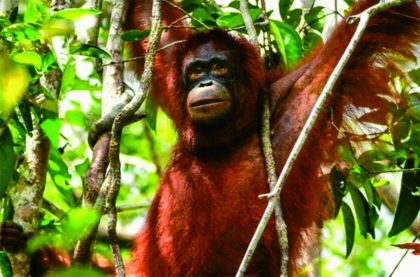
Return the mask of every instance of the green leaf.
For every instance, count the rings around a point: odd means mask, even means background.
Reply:
[[[416,84],[420,86],[420,68],[418,68],[413,70],[412,70],[408,73],[410,77]]]
[[[43,3],[42,1],[36,0],[29,0],[26,5],[24,15],[24,22],[27,23],[31,23],[40,22],[44,20],[49,18],[49,10],[48,6]]]
[[[419,196],[413,195],[417,191],[420,184],[420,172],[404,172],[402,176],[401,184],[401,188],[400,192],[399,199],[395,213],[394,221],[388,236],[391,237],[396,235],[405,229],[409,227],[416,218],[420,209],[420,200]],[[408,158],[405,164],[404,168],[407,169],[414,168],[415,164],[415,158]]]
[[[285,18],[286,20],[290,8],[293,3],[293,0],[280,0],[279,3],[279,10],[281,17],[285,22]]]
[[[90,268],[85,268],[77,266],[72,266],[71,268],[67,269],[61,269],[50,274],[47,276],[54,277],[68,277],[81,276],[98,277],[102,277],[105,275],[104,274],[94,269]]]
[[[203,22],[211,23],[213,25],[215,24],[215,20],[211,14],[207,10],[202,7],[199,7],[193,11],[192,15],[196,18]],[[192,19],[193,23],[199,26],[202,24],[196,23],[194,19]]]
[[[71,175],[69,174],[67,165],[64,162],[58,149],[54,147],[51,147],[50,158],[48,164],[48,172],[52,179],[54,184],[63,197],[63,198],[72,208],[75,204],[72,188],[66,184],[71,180]]]
[[[61,90],[60,95],[62,98],[65,94],[66,93],[71,90],[75,82],[76,76],[76,69],[75,65],[74,60],[71,60],[65,67],[65,68],[62,79]]]
[[[216,24],[221,27],[226,28],[232,28],[240,26],[244,24],[242,16],[240,13],[226,13],[216,19]]]
[[[410,129],[411,123],[407,120],[403,120],[405,121],[399,121],[392,124],[390,129],[392,137],[393,142],[396,149],[405,149],[403,141],[409,136]]]
[[[54,118],[49,118],[45,120],[41,123],[41,127],[49,139],[53,147],[58,148],[59,148],[60,133],[61,125],[60,119],[58,117]]]
[[[270,20],[270,28],[271,32],[275,39],[275,41],[282,57],[286,69],[287,68],[292,68],[301,59],[302,53],[301,41],[299,36],[293,28],[289,25],[285,23],[273,20]]]
[[[93,208],[75,208],[70,211],[65,219],[63,223],[63,230],[67,237],[72,240],[77,240],[82,238],[89,234],[92,229],[98,224],[100,217],[98,212]]]
[[[146,100],[146,120],[150,128],[154,131],[156,131],[156,127],[157,111],[157,107],[152,98],[153,97],[148,96]]]
[[[13,60],[19,63],[24,64],[31,65],[35,67],[36,69],[40,70],[42,65],[42,60],[41,56],[37,53],[32,51],[25,51],[27,52],[23,52],[16,54],[13,56]]]
[[[305,35],[303,39],[303,48],[305,49],[305,53],[308,53],[315,48],[315,46],[319,45],[323,40],[322,34],[318,31],[314,29],[310,29]]]
[[[286,19],[284,19],[284,22],[290,25],[294,28],[296,29],[299,25],[300,24],[303,12],[302,9],[292,9],[294,10],[290,10],[288,14]]]
[[[33,130],[33,126],[32,117],[30,109],[30,104],[25,101],[21,101],[18,106],[18,109],[14,111],[16,111],[16,115],[18,115],[19,124],[20,123],[24,125],[26,133],[30,134]]]
[[[418,157],[420,157],[420,123],[416,123],[411,126],[410,143],[410,145]]]
[[[322,32],[323,29],[325,24],[325,15],[324,10],[323,12],[324,7],[319,6],[311,8],[308,13],[304,16],[306,23],[314,29],[320,32]]]
[[[90,164],[90,160],[87,158],[86,158],[83,163],[77,164],[75,167],[76,171],[81,178],[84,178],[85,173],[86,173],[89,168]]]
[[[123,33],[122,32],[121,38],[122,40],[132,42],[137,41],[141,41],[148,37],[150,34],[150,29],[145,29],[147,30],[130,30]]]
[[[66,9],[59,11],[58,11],[52,15],[52,18],[61,18],[66,19],[72,21],[78,20],[86,16],[95,16],[101,14],[100,10],[93,9],[79,8],[68,8],[70,9]]]
[[[365,169],[369,171],[385,171],[388,167],[378,162],[387,160],[387,158],[382,151],[381,151],[377,149],[372,149],[366,151],[359,155],[358,159],[358,163]]]
[[[354,0],[344,0],[345,3],[350,6],[354,5],[356,1]]]
[[[86,127],[86,115],[82,110],[78,110],[74,109],[76,110],[70,110],[66,111],[65,116],[65,118],[68,124],[70,124],[84,128]]]
[[[362,193],[353,184],[349,183],[347,183],[347,187],[351,195],[351,196],[355,210],[360,231],[362,236],[366,238],[368,233],[372,234],[373,238],[374,236],[374,232],[371,225],[370,220],[369,211],[369,207],[368,203]]]
[[[346,186],[345,182],[346,178],[343,172],[339,170],[335,165],[331,170],[329,177],[333,192],[333,197],[335,204],[335,217],[338,215],[344,194]]]
[[[70,45],[70,53],[72,54],[81,55],[98,58],[105,59],[109,59],[112,57],[109,53],[102,49],[96,46],[87,44],[78,43],[74,43]]]
[[[420,93],[410,93],[409,96],[410,97],[410,101],[415,110],[420,110]]]
[[[0,56],[0,119],[6,119],[22,97],[27,89],[29,80],[29,75],[23,66],[15,63],[7,59],[2,59]]]
[[[3,200],[3,216],[2,220],[3,222],[8,221],[12,221],[14,216],[14,210],[12,201],[8,195],[6,195]]]
[[[351,209],[347,203],[343,201],[341,206],[341,210],[342,210],[345,228],[346,240],[346,259],[351,253],[354,245],[355,231],[355,221],[354,216]]]
[[[0,32],[0,36],[1,36],[10,41],[14,41],[23,45],[28,45],[28,40],[32,42],[37,41],[41,41],[43,38],[43,36],[39,29],[33,25],[28,23],[17,23],[9,26],[5,28]]]
[[[216,19],[216,24],[221,27],[224,28],[232,28],[240,26],[245,24],[244,23],[243,18],[241,13],[231,12],[227,12],[229,13],[225,13]],[[261,9],[250,9],[250,12],[252,20],[254,21],[258,18],[261,13]]]
[[[15,159],[16,159],[14,151],[14,145],[13,138],[9,129],[6,127],[0,137],[0,181],[0,199],[3,198],[5,192],[7,188],[9,183],[12,178],[15,171]]]
[[[1,276],[6,277],[13,277],[13,273],[11,264],[8,256],[6,251],[0,251],[0,268]]]

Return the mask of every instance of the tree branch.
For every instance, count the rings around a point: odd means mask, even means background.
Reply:
[[[106,199],[106,205],[110,219],[108,229],[115,261],[116,265],[116,272],[118,276],[125,276],[125,272],[119,249],[117,242],[115,228],[116,228],[117,216],[115,208],[115,203],[119,192],[121,180],[121,166],[119,152],[122,130],[126,123],[135,113],[140,107],[146,98],[151,88],[152,74],[156,50],[160,41],[162,31],[161,18],[161,0],[153,0],[152,14],[151,33],[146,56],[144,70],[140,81],[139,92],[135,94],[133,98],[116,117],[112,126],[110,146],[109,156],[111,169],[110,172],[110,184]]]
[[[270,113],[268,99],[264,94],[263,114],[262,119],[262,148],[265,161],[269,187],[271,192],[273,190],[277,179],[276,172],[276,168],[271,140],[270,125]],[[281,276],[287,276],[287,270],[289,257],[288,252],[288,245],[287,228],[283,216],[280,203],[278,200],[275,207],[275,224],[280,248],[282,252],[280,265],[281,269]],[[246,0],[241,0],[240,5],[240,10],[245,23],[245,25],[251,41],[258,48],[258,40],[255,28],[248,8],[248,4]],[[242,276],[244,275],[253,255],[258,244],[259,240],[251,240],[243,259],[235,276]]]

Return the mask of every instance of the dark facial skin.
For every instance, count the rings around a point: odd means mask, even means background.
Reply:
[[[183,64],[184,79],[187,86],[188,92],[186,103],[188,113],[193,123],[197,126],[209,126],[217,124],[228,118],[232,109],[231,80],[232,70],[230,51],[225,51],[218,49],[210,42],[201,46],[185,57]]]

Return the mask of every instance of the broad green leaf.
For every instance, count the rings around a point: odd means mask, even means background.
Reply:
[[[59,146],[60,134],[61,124],[60,120],[57,116],[56,118],[49,118],[45,120],[41,123],[41,127],[49,139],[53,147],[58,148]]]
[[[232,28],[244,25],[242,14],[240,13],[228,12],[230,13],[225,13],[216,19],[216,24],[221,27],[226,28]],[[250,12],[252,20],[254,21],[259,17],[261,13],[261,9],[250,9]]]
[[[320,32],[322,32],[323,29],[325,24],[325,15],[324,10],[323,12],[324,7],[319,6],[311,8],[308,13],[304,16],[306,23],[314,29]]]
[[[9,129],[6,127],[0,137],[0,181],[0,199],[3,198],[5,192],[7,188],[9,183],[12,178],[15,171],[15,160],[14,145],[13,138]]]
[[[290,25],[294,28],[296,29],[299,25],[301,21],[303,12],[302,9],[293,9],[288,12],[287,18],[283,20],[286,23]]]
[[[148,37],[150,34],[150,29],[145,29],[147,30],[130,30],[125,32],[121,34],[121,38],[122,40],[132,42],[137,41],[141,41]]]
[[[354,245],[355,231],[355,221],[354,216],[351,210],[351,209],[347,203],[343,201],[341,206],[341,210],[342,210],[345,228],[346,240],[346,259],[351,253]]]
[[[50,66],[54,65],[56,61],[55,58],[54,54],[50,51],[46,53],[45,53],[42,58],[42,65],[41,69],[43,72],[47,71]]]
[[[285,18],[286,20],[290,8],[293,3],[293,0],[280,0],[279,3],[279,9],[281,17],[285,22]]]
[[[404,172],[402,176],[401,183],[401,188],[398,202],[397,207],[395,213],[394,221],[388,236],[394,236],[410,226],[413,221],[417,218],[418,213],[420,209],[420,197],[412,194],[417,192],[420,185],[420,172]],[[408,158],[404,167],[405,169],[414,168],[415,164],[415,158]]]
[[[359,155],[358,159],[358,163],[365,169],[369,171],[383,171],[387,169],[387,166],[384,165],[378,162],[382,161],[387,160],[387,158],[382,151],[381,151],[377,149],[372,149],[366,151]]]
[[[23,52],[16,54],[13,56],[13,60],[19,63],[24,64],[31,65],[35,67],[36,69],[40,70],[42,65],[42,58],[38,53],[31,51],[25,51],[27,52]]]
[[[347,183],[347,187],[351,195],[351,196],[355,210],[360,231],[362,236],[366,238],[368,233],[370,233],[374,236],[373,230],[371,228],[369,212],[369,207],[368,203],[363,195],[353,184],[349,183]]]
[[[242,16],[240,13],[226,13],[216,19],[216,24],[221,27],[226,28],[232,28],[240,26],[244,24]]]
[[[302,50],[301,41],[299,36],[293,28],[289,25],[280,21],[270,20],[270,28],[271,32],[275,39],[278,48],[282,57],[285,67],[289,69],[293,67],[301,58],[302,54]]]
[[[77,43],[75,43],[70,45],[70,53],[73,54],[81,55],[98,58],[105,59],[109,59],[112,57],[109,53],[102,49],[96,46],[87,44]]]
[[[351,6],[355,4],[355,0],[344,0],[344,1],[347,5]]]
[[[203,22],[210,22],[214,24],[215,22],[214,18],[211,15],[207,10],[201,7],[199,7],[193,11],[193,16]]]
[[[22,126],[24,126],[26,133],[30,134],[33,130],[33,124],[32,117],[30,109],[30,104],[25,101],[21,101],[18,106],[18,109],[15,109],[16,115],[19,115],[15,118],[17,118],[18,122],[22,124]]]
[[[21,44],[24,46],[28,46],[28,42],[40,41],[44,40],[42,34],[38,28],[31,24],[27,23],[17,23],[9,26],[5,28],[0,32],[0,36],[6,39],[7,40]]]
[[[420,68],[419,68],[409,71],[409,75],[412,80],[418,85],[420,86]]]
[[[98,212],[93,208],[75,208],[70,211],[65,219],[63,223],[63,230],[66,235],[69,239],[76,240],[82,238],[88,234],[98,223],[100,217]]]
[[[14,216],[14,211],[13,204],[9,196],[5,195],[7,196],[3,199],[3,222],[6,221],[12,221]]]
[[[153,101],[152,97],[148,96],[146,100],[146,120],[150,128],[154,131],[156,131],[156,127],[157,111],[157,107]]]
[[[28,86],[29,80],[29,76],[27,72],[23,66],[17,64],[12,62],[7,59],[3,59],[0,56],[0,119],[6,119],[10,113],[15,107],[24,94]]]
[[[303,47],[305,51],[305,53],[308,53],[315,48],[315,46],[319,45],[323,40],[322,34],[318,31],[314,29],[312,29],[308,32],[306,33],[303,39]]]
[[[331,170],[329,177],[333,192],[333,197],[335,204],[335,217],[337,216],[340,209],[345,190],[346,187],[345,182],[346,179],[344,173],[340,171],[335,165]]]
[[[6,251],[0,251],[0,268],[1,276],[6,277],[13,277],[13,273],[11,264],[8,256]]]
[[[420,110],[420,93],[411,93],[409,94],[410,100],[410,101],[413,106],[416,110]]]
[[[63,198],[72,208],[75,204],[72,188],[68,184],[72,176],[69,174],[67,165],[64,162],[58,149],[54,147],[51,147],[50,158],[48,164],[48,172],[52,179],[54,184],[63,197]]]
[[[90,164],[90,160],[87,158],[86,158],[83,163],[82,163],[75,165],[76,172],[77,172],[79,176],[83,179],[85,174],[89,168]]]
[[[95,16],[101,14],[100,10],[93,9],[79,8],[68,8],[70,9],[66,9],[59,11],[58,11],[52,15],[52,18],[61,18],[66,19],[72,21],[78,20],[86,16]]]
[[[24,15],[24,22],[27,23],[31,23],[40,22],[49,18],[49,8],[46,4],[39,0],[28,0],[26,4]]]
[[[60,18],[51,18],[48,22],[43,25],[43,30],[45,34],[46,37],[51,40],[53,37],[58,36],[65,36],[69,37],[73,36],[75,31],[73,23],[71,21]]]
[[[68,277],[81,276],[98,277],[102,277],[105,275],[104,274],[92,268],[85,268],[77,266],[72,266],[71,268],[67,269],[61,269],[50,274],[47,276],[54,277]]]
[[[411,148],[413,149],[417,156],[418,157],[420,157],[420,123],[416,123],[411,126],[411,129],[410,140],[409,140]]]
[[[70,124],[84,128],[86,127],[86,117],[85,113],[81,110],[67,110],[65,114],[65,118],[68,124]]]
[[[396,149],[400,150],[401,149],[405,149],[403,142],[409,135],[411,123],[407,120],[403,120],[405,121],[399,121],[392,124],[390,129],[392,137],[393,142]]]
[[[61,93],[60,94],[62,98],[65,94],[66,93],[71,90],[75,82],[76,76],[76,69],[75,65],[74,60],[71,60],[65,67],[65,68],[62,79],[61,89]]]

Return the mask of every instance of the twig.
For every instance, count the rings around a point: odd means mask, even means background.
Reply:
[[[408,253],[409,249],[407,249],[403,255],[401,257],[393,269],[389,276],[390,277],[392,277],[399,266]],[[418,232],[417,235],[415,237],[412,242],[414,243],[420,236],[420,235]]]
[[[205,28],[208,29],[210,29],[210,27],[200,20],[195,17],[191,14],[190,14],[183,9],[171,2],[166,0],[161,0],[164,2],[168,4],[176,9],[180,10],[182,12],[193,20],[196,21]]]
[[[133,98],[116,117],[112,126],[110,146],[109,156],[110,162],[110,185],[106,199],[106,205],[109,212],[110,220],[108,228],[118,276],[125,276],[124,268],[117,243],[115,230],[117,218],[117,215],[115,211],[115,203],[119,192],[121,180],[121,164],[119,154],[120,142],[122,130],[126,123],[141,106],[150,90],[151,86],[152,74],[154,59],[161,35],[162,31],[161,18],[161,14],[160,10],[161,6],[161,0],[153,0],[152,15],[151,34],[147,49],[144,70],[140,82],[139,91]]]
[[[185,42],[185,40],[179,40],[167,44],[156,50],[156,52],[159,52],[171,47],[177,44]],[[124,63],[125,63],[138,60],[142,60],[145,59],[145,56],[136,56],[138,57],[134,57],[126,59],[118,63]],[[118,62],[111,62],[106,64],[102,65],[104,66],[107,66],[112,65],[117,63]]]
[[[116,208],[116,212],[123,212],[132,210],[145,209],[149,208],[150,207],[150,203],[145,203],[147,204],[128,205],[124,205],[118,206]]]

